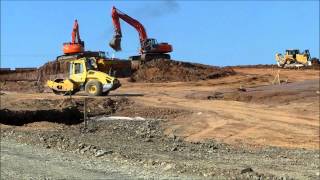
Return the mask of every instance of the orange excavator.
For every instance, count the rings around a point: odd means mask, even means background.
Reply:
[[[85,45],[84,41],[81,40],[79,30],[79,25],[77,20],[75,20],[74,23],[71,35],[72,40],[69,42],[63,43],[63,54],[59,56],[56,57],[56,61],[65,62],[73,62],[78,60],[82,58],[86,58],[91,60],[92,61],[96,60],[97,70],[108,74],[111,75],[119,77],[125,77],[131,75],[131,62],[129,61],[123,61],[119,59],[115,58],[111,58],[107,57],[105,52],[103,51],[86,51],[85,49]]]
[[[80,53],[84,52],[84,41],[81,41],[81,40],[79,32],[79,27],[78,22],[79,21],[75,20],[72,32],[72,40],[71,42],[63,43],[63,50],[64,54],[71,54]]]
[[[172,47],[170,44],[166,43],[157,43],[157,40],[152,38],[148,38],[146,31],[144,27],[140,22],[124,13],[119,10],[113,6],[112,11],[112,17],[114,28],[115,33],[112,40],[111,40],[109,44],[111,48],[112,48],[116,51],[120,51],[121,49],[121,41],[122,35],[120,23],[119,19],[120,20],[121,19],[136,29],[139,35],[140,43],[140,55],[132,56],[128,58],[131,60],[141,60],[146,61],[159,58],[170,59],[170,55],[166,53],[168,53],[172,52]]]
[[[71,35],[72,40],[69,42],[63,43],[63,55],[57,57],[57,60],[61,60],[76,59],[83,57],[89,57],[106,58],[105,56],[105,52],[101,51],[85,51],[85,45],[84,41],[81,40],[79,30],[79,25],[77,20],[75,20],[74,23]]]

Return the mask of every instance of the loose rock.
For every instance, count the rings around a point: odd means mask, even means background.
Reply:
[[[100,157],[107,154],[111,154],[114,152],[110,150],[108,151],[102,150],[98,150],[95,155],[95,157]]]
[[[242,170],[241,169],[241,174],[248,173],[249,172],[253,172],[253,169],[251,167],[247,167],[249,168],[246,168]]]

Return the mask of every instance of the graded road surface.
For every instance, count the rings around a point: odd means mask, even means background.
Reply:
[[[244,74],[213,80],[185,83],[137,84],[125,84],[119,91],[113,92],[118,94],[132,92],[143,94],[143,96],[131,97],[136,101],[147,106],[178,108],[195,112],[187,117],[178,117],[172,120],[168,128],[168,132],[174,131],[178,135],[182,136],[191,141],[198,141],[204,139],[218,139],[228,143],[236,144],[242,142],[258,146],[266,145],[283,147],[315,149],[319,149],[319,71],[313,70],[280,70],[280,80],[286,80],[290,83],[279,85],[270,85],[274,78],[275,70],[268,69],[240,68],[235,70],[239,73],[244,73]],[[218,99],[208,100],[215,92],[223,92],[226,99]],[[241,86],[247,88],[247,92],[234,92]],[[240,98],[246,96],[248,97],[243,99]]]

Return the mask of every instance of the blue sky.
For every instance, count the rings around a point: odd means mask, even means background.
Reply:
[[[309,49],[313,57],[319,57],[319,1],[199,1],[91,1],[80,1],[1,1],[1,67],[29,67],[40,66],[44,63],[62,54],[62,43],[71,41],[71,32],[74,19],[78,19],[80,27],[80,34],[86,45],[86,50],[103,50],[116,57],[125,58],[138,53],[139,43],[138,35],[134,28],[121,21],[123,35],[122,44],[123,51],[115,53],[108,45],[113,33],[111,18],[111,8],[114,4],[118,9],[139,20],[145,27],[149,36],[163,42],[168,42],[173,45],[172,59],[188,61],[221,66],[244,64],[271,64],[275,62],[274,58],[275,52],[283,52],[288,48]]]

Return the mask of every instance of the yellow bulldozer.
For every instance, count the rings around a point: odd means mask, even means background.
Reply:
[[[305,50],[302,54],[298,49],[288,49],[287,51],[286,49],[285,55],[279,54],[281,53],[276,53],[276,57],[275,58],[279,67],[284,67],[282,68],[291,67],[295,67],[310,66],[312,65],[310,55],[309,50]]]
[[[67,78],[51,80],[47,80],[47,86],[56,94],[70,95],[84,89],[86,93],[90,96],[94,96],[107,95],[111,91],[116,89],[120,87],[121,85],[119,80],[105,73],[98,70],[97,65],[95,58],[84,57],[79,59],[75,59],[68,61],[69,69],[68,73]]]

